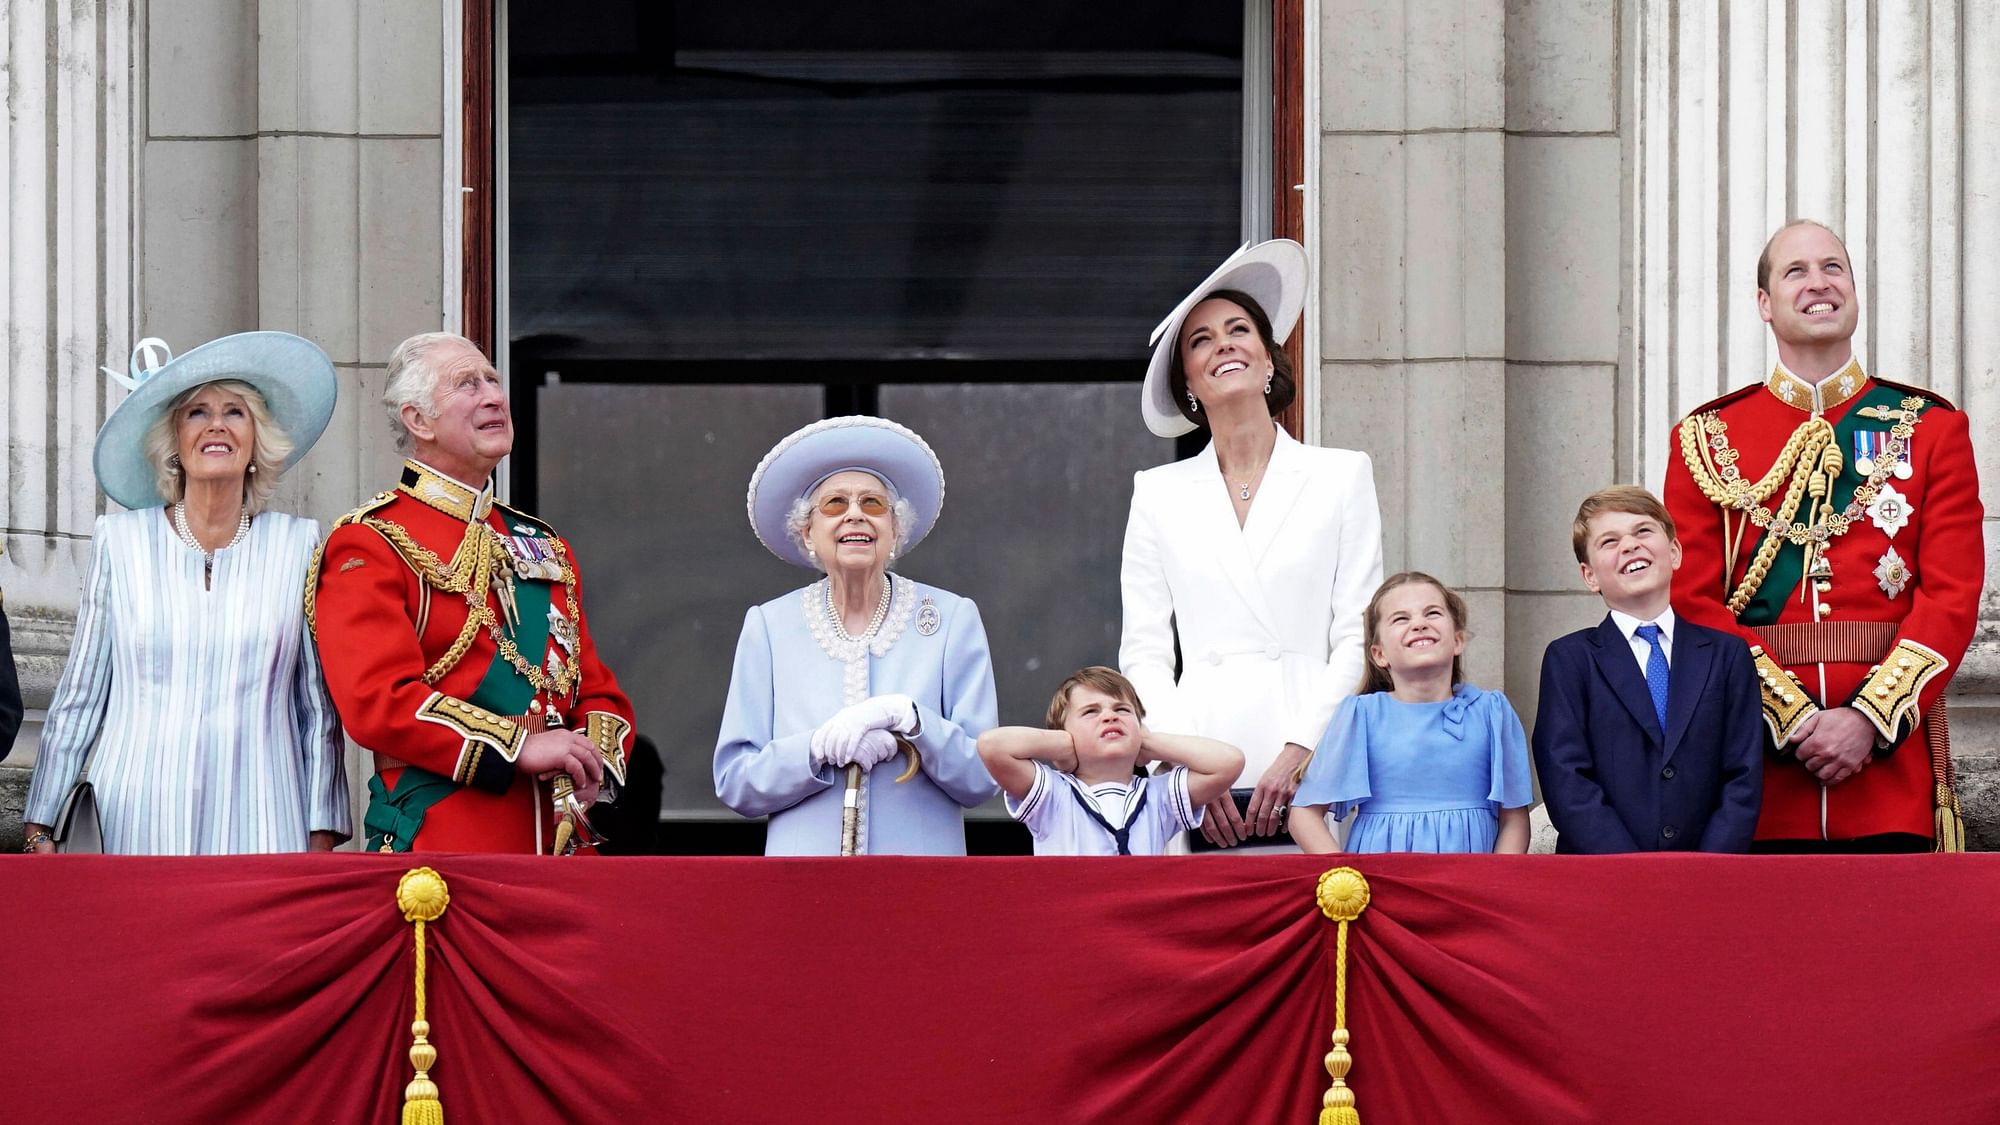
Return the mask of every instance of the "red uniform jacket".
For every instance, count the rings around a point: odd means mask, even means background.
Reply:
[[[417,851],[548,852],[555,818],[548,784],[516,771],[513,763],[527,735],[546,728],[551,709],[559,724],[585,731],[605,758],[607,784],[622,780],[633,720],[632,707],[609,669],[600,661],[579,606],[580,585],[569,546],[543,524],[410,460],[398,488],[342,518],[330,535],[306,594],[327,682],[349,736],[375,754],[383,782],[393,790],[407,766],[422,767],[459,787],[429,809],[411,845]]]
[[[1974,633],[1983,574],[1982,511],[1966,416],[1930,392],[1871,379],[1854,362],[1814,387],[1780,368],[1763,384],[1734,392],[1699,409],[1676,428],[1664,499],[1676,522],[1684,560],[1672,587],[1674,604],[1689,620],[1742,635],[1756,653],[1764,713],[1779,760],[1766,769],[1758,839],[1844,839],[1891,832],[1931,835],[1939,795],[1925,739],[1914,737],[1925,709],[1940,697]],[[1843,784],[1824,787],[1785,750],[1790,733],[1818,708],[1853,705],[1877,727],[1876,760]]]

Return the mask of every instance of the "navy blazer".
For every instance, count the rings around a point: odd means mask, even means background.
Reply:
[[[1540,695],[1532,745],[1543,798],[1559,835],[1558,853],[1595,854],[1674,850],[1744,853],[1749,849],[1760,810],[1764,735],[1757,675],[1747,645],[1738,637],[1694,624],[1677,614],[1671,657],[1666,730],[1662,732],[1645,679],[1627,640],[1608,615],[1598,626],[1561,637],[1547,647],[1542,665]]]
[[[9,630],[4,613],[4,603],[0,603],[0,760],[5,760],[14,742],[24,714],[11,648]]]

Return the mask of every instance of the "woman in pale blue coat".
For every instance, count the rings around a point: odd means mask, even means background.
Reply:
[[[328,424],[338,391],[334,369],[326,354],[306,339],[280,332],[250,332],[217,339],[174,358],[161,340],[147,339],[134,349],[129,378],[110,372],[132,391],[101,428],[93,465],[106,496],[132,510],[99,516],[70,655],[48,711],[24,814],[28,850],[53,852],[60,811],[76,782],[88,779],[99,811],[103,851],[120,854],[166,855],[325,851],[349,836],[351,820],[340,729],[306,626],[302,601],[306,572],[320,541],[316,522],[265,509],[281,473],[302,458]]]
[[[785,437],[766,456],[751,478],[747,502],[752,526],[763,545],[786,562],[823,571],[824,578],[749,610],[740,637],[714,761],[715,790],[723,803],[744,816],[769,816],[766,852],[771,855],[832,855],[843,853],[845,807],[853,804],[852,851],[856,854],[964,854],[963,809],[981,804],[997,790],[976,751],[976,737],[997,724],[997,707],[987,637],[973,601],[888,572],[932,528],[942,507],[943,477],[936,455],[915,432],[882,418],[854,416],[823,420]],[[850,767],[858,767],[859,785],[849,792]]]

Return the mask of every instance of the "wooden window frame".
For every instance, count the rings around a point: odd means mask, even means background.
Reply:
[[[462,333],[490,356],[496,356],[497,290],[496,249],[498,213],[496,204],[497,0],[464,0],[462,11],[462,176]],[[1271,149],[1272,235],[1305,242],[1305,205],[1305,0],[1272,0]],[[1304,397],[1314,380],[1307,379],[1303,352],[1304,320],[1317,312],[1309,306],[1286,344],[1298,384],[1298,395],[1278,418],[1291,435],[1303,441]]]

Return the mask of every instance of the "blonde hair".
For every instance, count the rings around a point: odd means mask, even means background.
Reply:
[[[294,451],[294,442],[271,413],[263,394],[250,384],[236,379],[223,379],[190,388],[174,398],[149,427],[143,441],[143,453],[153,470],[156,489],[169,505],[185,499],[186,477],[178,458],[177,425],[184,408],[202,391],[213,388],[239,396],[244,402],[253,423],[249,466],[255,471],[245,473],[243,496],[244,509],[253,516],[263,511],[276,488],[287,458]]]
[[[1456,631],[1469,639],[1471,635],[1467,627],[1467,607],[1463,597],[1429,574],[1407,570],[1385,580],[1368,602],[1364,615],[1364,672],[1355,694],[1392,691],[1395,686],[1387,668],[1379,667],[1373,660],[1372,652],[1379,642],[1379,605],[1391,591],[1407,585],[1428,584],[1440,591]],[[1462,654],[1453,657],[1451,680],[1453,687],[1464,681]]]
[[[1133,684],[1117,670],[1104,666],[1089,666],[1072,673],[1060,686],[1051,700],[1047,711],[1046,722],[1048,729],[1061,730],[1066,721],[1070,705],[1070,694],[1075,687],[1086,687],[1116,699],[1130,703],[1140,721],[1144,719],[1145,709]]]
[[[1615,485],[1595,491],[1581,503],[1572,527],[1572,545],[1578,563],[1588,563],[1589,523],[1597,517],[1609,513],[1632,514],[1657,521],[1670,541],[1677,541],[1675,522],[1661,501],[1647,489],[1634,485]]]

